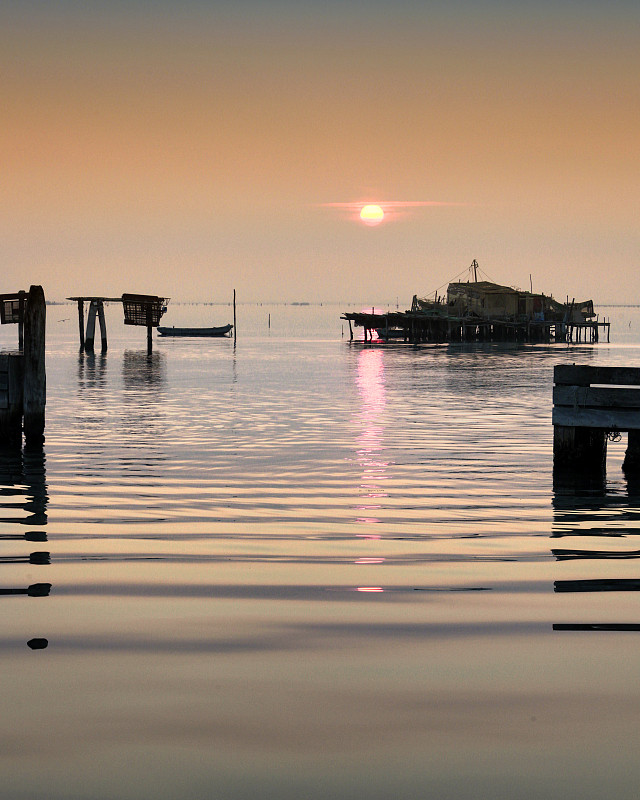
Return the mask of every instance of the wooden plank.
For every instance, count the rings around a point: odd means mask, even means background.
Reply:
[[[558,385],[553,387],[553,401],[555,406],[563,406],[585,408],[633,408],[640,409],[640,388],[610,388]]]
[[[4,388],[4,389],[0,388],[0,410],[7,410],[9,407],[9,396],[8,389]]]
[[[626,367],[603,367],[579,365],[555,365],[554,370],[554,384],[586,386],[597,384],[609,384],[625,386],[640,386],[640,368]]]
[[[586,409],[555,406],[552,413],[552,424],[570,427],[579,427],[600,428],[609,430],[614,429],[624,431],[640,429],[640,410],[624,409]]]

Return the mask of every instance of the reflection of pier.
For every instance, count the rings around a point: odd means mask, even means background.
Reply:
[[[43,450],[33,452],[12,449],[8,451],[0,451],[0,507],[6,512],[0,519],[0,566],[3,575],[14,574],[14,580],[9,582],[9,586],[0,586],[0,597],[17,597],[41,598],[50,596],[51,583],[40,582],[15,586],[17,574],[31,576],[31,571],[17,570],[15,565],[33,565],[46,571],[51,561],[50,552],[42,550],[33,550],[31,543],[48,541],[44,530],[20,532],[7,532],[9,525],[33,525],[44,526],[47,522],[48,491],[46,482],[45,457]],[[38,636],[27,639],[27,646],[33,650],[42,650],[48,646],[48,639]],[[20,552],[22,543],[26,552]]]
[[[0,509],[13,510],[20,508],[27,512],[26,516],[18,518],[14,515],[0,518],[0,523],[12,523],[41,526],[47,524],[48,491],[46,481],[46,460],[44,452],[40,451],[0,451]]]
[[[637,571],[634,562],[640,558],[640,497],[635,491],[633,484],[627,484],[628,492],[608,490],[604,481],[591,481],[587,475],[582,485],[575,479],[569,484],[556,484],[554,494],[554,520],[552,536],[555,540],[570,537],[576,546],[552,548],[551,552],[563,576],[554,581],[554,594],[567,598],[563,602],[569,619],[553,625],[553,631],[640,631],[640,598],[632,600],[628,593],[640,592],[640,579],[633,574]],[[606,619],[607,617],[628,616],[630,611],[635,620]],[[573,619],[577,614],[586,615],[587,619]],[[615,599],[621,594],[629,599]]]

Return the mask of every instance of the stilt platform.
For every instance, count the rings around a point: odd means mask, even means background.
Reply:
[[[160,319],[166,310],[166,304],[169,299],[151,295],[129,294],[124,294],[120,297],[86,296],[66,298],[77,303],[80,341],[80,348],[88,352],[93,352],[95,344],[95,335],[96,317],[100,326],[101,345],[102,351],[106,352],[108,346],[106,324],[104,310],[104,303],[122,303],[124,311],[124,324],[147,326],[147,348],[150,353],[152,346],[152,328],[158,326]],[[89,304],[86,328],[84,322],[84,308],[85,303]]]
[[[349,322],[350,340],[354,339],[354,327],[362,327],[364,331],[364,341],[419,343],[475,342],[571,343],[596,343],[605,337],[608,343],[610,336],[610,322],[593,320],[566,322],[554,320],[514,319],[493,319],[471,316],[451,316],[444,306],[441,313],[427,313],[414,311],[378,313],[357,312],[343,314],[341,319]]]

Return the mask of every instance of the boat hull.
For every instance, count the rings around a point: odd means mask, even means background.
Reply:
[[[229,325],[207,328],[190,328],[164,327],[160,326],[157,328],[159,335],[170,337],[223,337],[229,335],[234,325],[228,324]]]

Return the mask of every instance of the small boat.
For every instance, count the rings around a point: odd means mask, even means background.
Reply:
[[[159,335],[171,337],[223,337],[229,335],[233,327],[230,323],[226,325],[217,327],[201,328],[169,327],[164,327],[160,326],[157,328]]]

